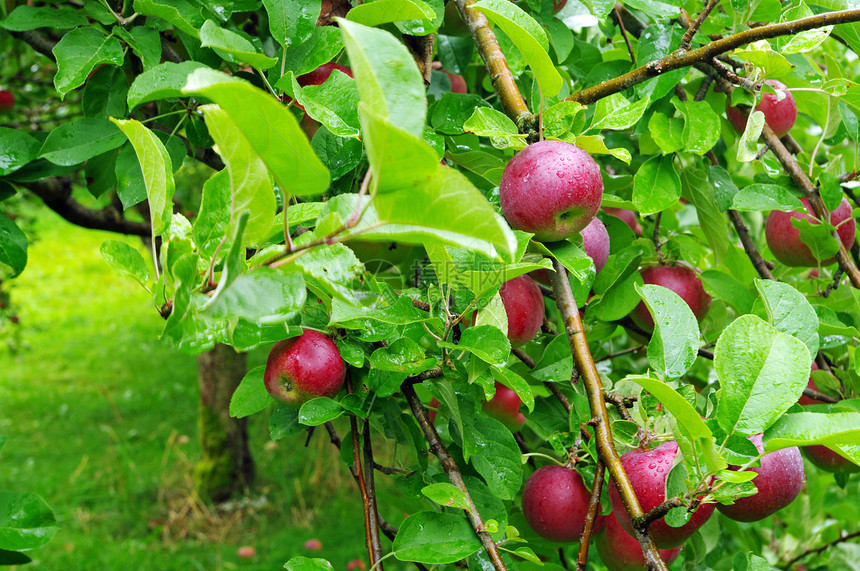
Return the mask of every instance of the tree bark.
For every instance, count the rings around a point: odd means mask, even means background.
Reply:
[[[198,418],[198,427],[203,457],[194,468],[194,481],[201,495],[217,502],[224,501],[251,484],[255,475],[255,469],[248,442],[246,419],[236,419],[229,416],[229,405],[231,397],[246,372],[246,356],[225,345],[218,344],[213,349],[198,356],[200,394],[200,406]]]

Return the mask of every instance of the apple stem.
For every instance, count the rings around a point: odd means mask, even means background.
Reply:
[[[632,519],[643,515],[643,511],[636,496],[629,478],[624,469],[614,445],[607,408],[603,395],[603,387],[597,369],[590,351],[575,299],[572,292],[565,267],[556,259],[552,259],[555,273],[551,273],[552,283],[557,305],[563,319],[564,328],[571,347],[575,368],[579,371],[585,386],[593,419],[598,454],[600,459],[607,467],[625,506]],[[642,546],[647,569],[664,571],[668,570],[646,527],[637,530],[636,536]]]
[[[466,499],[469,509],[465,510],[467,516],[486,551],[488,556],[496,571],[507,571],[507,567],[503,561],[498,547],[489,533],[466,486],[456,462],[447,450],[438,435],[433,424],[430,420],[426,409],[415,392],[413,385],[407,382],[401,385],[401,391],[408,403],[416,420],[421,428],[430,447],[430,451],[436,455],[450,482],[462,491]]]
[[[587,562],[589,545],[600,507],[600,499],[603,486],[605,471],[605,465],[598,459],[596,464],[593,484],[589,501],[589,505],[584,527],[580,539],[580,546],[577,558],[576,571],[585,571]]]

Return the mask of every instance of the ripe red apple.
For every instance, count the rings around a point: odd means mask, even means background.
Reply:
[[[240,546],[237,551],[237,555],[242,558],[250,558],[256,556],[257,552],[253,546]]]
[[[571,542],[578,541],[583,529],[588,509],[589,494],[579,473],[570,468],[556,465],[550,465],[539,468],[531,475],[523,488],[522,501],[522,509],[525,519],[538,535],[554,542]]]
[[[620,219],[629,226],[636,236],[642,236],[643,230],[635,212],[626,209],[611,207],[603,207],[603,210],[607,213]]]
[[[350,77],[354,77],[350,68],[333,62],[329,62],[320,66],[311,72],[301,75],[296,78],[298,84],[303,87],[310,85],[321,85],[327,80],[335,69],[339,70]]]
[[[498,382],[495,382],[495,394],[492,399],[483,403],[483,409],[488,415],[500,421],[513,432],[519,431],[526,421],[525,416],[519,411],[522,401],[515,391]]]
[[[602,561],[610,571],[646,571],[645,558],[639,541],[625,530],[621,525],[613,512],[604,518],[606,526],[599,533],[595,531],[595,545]],[[682,547],[677,547],[673,549],[660,549],[660,555],[667,565],[671,564],[679,555]]]
[[[585,252],[592,260],[598,273],[602,270],[608,259],[610,251],[610,239],[605,226],[599,218],[595,217],[581,232],[583,240],[583,248]]]
[[[435,425],[436,418],[440,404],[441,404],[434,396],[430,402],[428,406],[428,415],[431,423]]]
[[[678,449],[677,443],[673,441],[662,444],[653,450],[645,451],[636,448],[624,454],[621,458],[622,464],[631,481],[635,493],[644,512],[648,512],[666,500],[666,481]],[[693,513],[687,523],[680,527],[671,527],[662,519],[654,522],[648,527],[657,547],[663,549],[671,549],[679,546],[707,521],[713,513],[715,504],[701,504]],[[634,533],[630,519],[616,487],[612,484],[609,488],[610,501],[616,516],[621,524],[628,533]]]
[[[552,0],[553,6],[552,14],[556,14],[562,10],[565,6],[567,4],[567,0]]]
[[[591,222],[600,206],[604,188],[599,166],[587,152],[572,144],[559,141],[542,141],[530,145],[513,157],[504,170],[500,184],[500,200],[503,214],[513,228],[535,234],[534,239],[540,241],[556,241],[566,239],[574,233],[582,230]]]
[[[779,138],[788,133],[795,123],[797,115],[797,106],[791,93],[786,90],[784,99],[778,101],[777,95],[770,93],[764,93],[759,103],[755,109],[764,113],[766,123]],[[746,127],[747,117],[736,107],[730,106],[731,100],[727,98],[726,111],[727,118],[738,133],[743,133]],[[777,80],[766,80],[765,83],[779,90],[785,90],[786,86]]]
[[[711,298],[704,290],[701,280],[694,270],[681,266],[657,266],[642,270],[641,273],[644,283],[662,286],[671,290],[680,296],[689,306],[698,321],[702,321],[710,308]],[[631,317],[636,324],[648,331],[653,330],[654,322],[644,302],[640,302],[631,314]]]
[[[765,225],[765,234],[768,245],[773,254],[779,261],[788,266],[816,266],[819,262],[808,247],[800,238],[800,231],[791,224],[792,218],[805,219],[817,225],[818,220],[807,214],[796,211],[786,212],[774,210],[770,212]],[[850,249],[854,242],[856,230],[856,222],[851,216],[852,209],[847,199],[843,198],[841,204],[829,216],[830,223],[837,228],[837,232],[841,242],[846,249]],[[811,206],[805,198],[800,199],[807,211],[812,212]],[[820,262],[824,265],[828,265],[836,261],[836,257]]]
[[[506,282],[502,285],[499,293],[505,309],[508,321],[508,329],[507,336],[514,348],[524,345],[536,337],[540,331],[544,315],[544,304],[542,294],[532,278],[526,275],[521,275]]]
[[[443,68],[440,61],[434,61],[432,64],[432,69],[436,70],[448,76],[451,84],[451,92],[454,93],[466,94],[468,91],[465,81],[462,75],[452,73]]]
[[[860,472],[860,467],[844,457],[823,445],[803,446],[803,451],[806,457],[817,467],[825,471],[835,473],[853,473]]]
[[[824,401],[820,401],[812,398],[805,395],[802,395],[798,401],[798,404],[803,405],[801,406],[816,404],[825,404]],[[817,391],[818,389],[811,376],[808,381],[807,388],[809,388]],[[811,371],[819,370],[817,365],[813,360],[811,367]]]
[[[764,455],[760,460],[760,466],[747,469],[758,474],[753,481],[758,491],[756,495],[740,498],[731,505],[717,504],[717,509],[724,515],[736,521],[749,522],[761,520],[789,505],[800,494],[806,479],[802,457],[797,446],[778,450]],[[763,452],[762,435],[756,434],[749,437],[759,451]],[[729,466],[730,470],[738,470],[739,466]]]
[[[298,408],[305,402],[320,396],[334,397],[342,387],[345,377],[345,366],[337,347],[328,337],[314,330],[305,329],[302,335],[277,342],[273,347],[269,354],[264,375],[265,386],[272,397],[292,407]]]
[[[11,111],[14,107],[16,100],[14,95],[11,91],[5,90],[0,90],[0,112],[7,112]]]

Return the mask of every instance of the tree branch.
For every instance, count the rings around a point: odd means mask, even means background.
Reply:
[[[812,549],[800,554],[791,560],[786,564],[785,569],[791,568],[796,562],[805,557],[812,554],[818,554],[833,546],[856,537],[860,537],[860,531],[855,531],[828,543],[818,548]]]
[[[552,283],[556,298],[556,303],[563,319],[565,329],[571,348],[575,365],[583,378],[594,422],[597,451],[601,460],[607,467],[625,506],[632,519],[643,515],[643,511],[615,448],[609,422],[609,417],[603,395],[603,387],[589,348],[577,307],[568,279],[566,270],[560,261],[553,259],[555,273],[551,273]],[[648,569],[664,571],[668,570],[646,528],[636,528],[636,536],[642,547]]]
[[[350,415],[350,425],[352,438],[354,462],[353,467],[353,471],[356,476],[362,499],[365,525],[365,540],[370,562],[372,567],[377,561],[375,555],[375,549],[373,543],[371,512],[371,504],[367,489],[362,466],[360,438],[358,431],[357,420],[354,415]]]
[[[605,471],[605,465],[598,459],[595,469],[595,474],[593,484],[589,501],[589,505],[584,527],[580,539],[580,547],[578,552],[576,568],[577,571],[584,571],[586,566],[590,541],[597,518],[599,514],[600,504],[600,498],[603,486]]]
[[[825,13],[788,22],[772,24],[744,31],[727,37],[690,51],[678,50],[661,59],[647,63],[623,75],[578,92],[566,99],[587,105],[612,94],[620,92],[654,77],[673,70],[691,66],[698,62],[706,62],[717,56],[739,47],[759,40],[795,34],[800,32],[836,24],[860,21],[860,9],[852,9]]]
[[[487,19],[483,14],[471,7],[476,0],[449,0],[455,2],[462,18],[468,27],[473,37],[478,50],[484,62],[494,89],[498,95],[505,114],[514,121],[522,133],[536,133],[536,118],[529,110],[517,86],[496,38],[490,27]]]
[[[681,40],[679,47],[683,50],[688,51],[691,46],[691,42],[693,37],[715,6],[718,4],[719,0],[710,0],[709,2],[696,19],[688,28]]]
[[[84,207],[71,196],[72,184],[70,179],[64,177],[43,179],[38,181],[25,183],[15,182],[14,184],[27,189],[37,196],[52,210],[68,221],[78,226],[91,229],[105,230],[122,234],[149,237],[151,233],[151,229],[148,223],[124,219],[120,211],[111,206],[107,206],[103,209],[92,209]]]
[[[471,497],[456,463],[443,444],[430,420],[426,409],[416,394],[413,385],[405,382],[401,387],[401,391],[406,399],[430,446],[430,451],[436,455],[450,482],[461,490],[464,494],[469,506],[466,514],[488,555],[496,571],[508,571],[502,559],[498,547],[487,531],[475,504]]]
[[[10,32],[12,36],[23,41],[32,47],[36,51],[48,57],[51,61],[56,62],[56,58],[53,53],[53,49],[57,42],[41,33],[36,30],[30,30],[21,32]]]
[[[365,473],[364,476],[369,506],[369,520],[370,542],[369,547],[373,553],[370,561],[371,567],[375,566],[382,571],[383,566],[380,560],[382,557],[382,549],[379,534],[379,516],[377,506],[375,491],[374,471],[377,464],[374,460],[373,455],[369,419],[366,419],[363,428]]]

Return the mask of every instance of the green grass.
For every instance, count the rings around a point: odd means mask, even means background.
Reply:
[[[44,547],[31,553],[34,563],[25,567],[32,570],[155,569],[279,569],[293,555],[326,557],[340,570],[353,558],[366,559],[361,503],[350,475],[327,439],[319,431],[306,449],[303,434],[274,444],[268,440],[266,412],[252,417],[249,428],[259,475],[257,484],[236,511],[223,512],[198,501],[188,478],[199,453],[196,426],[198,396],[196,359],[158,340],[162,324],[148,293],[136,283],[114,272],[97,253],[100,243],[117,235],[80,229],[48,214],[38,218],[27,270],[8,285],[21,323],[15,335],[19,348],[13,353],[0,344],[0,434],[9,437],[0,457],[0,489],[38,492],[54,508],[60,527],[56,537]],[[241,560],[236,554],[239,545],[255,546],[257,557]],[[324,551],[310,553],[302,547],[308,538],[319,538]],[[263,363],[266,355],[258,350],[249,356],[249,368]],[[147,254],[134,238],[127,241]]]

